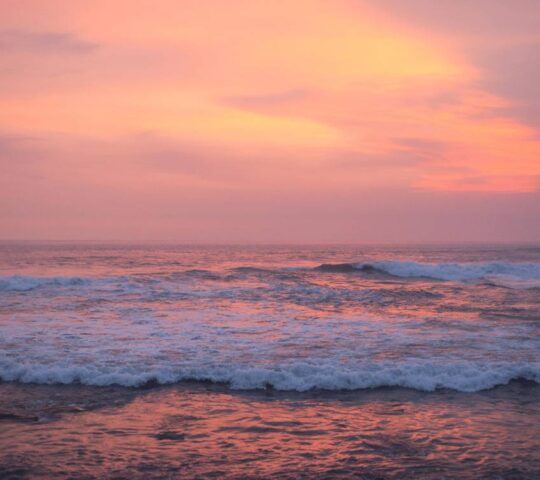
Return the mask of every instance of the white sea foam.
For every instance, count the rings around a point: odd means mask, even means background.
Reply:
[[[399,277],[424,277],[443,280],[465,281],[470,280],[484,279],[519,285],[520,281],[523,286],[533,286],[540,285],[540,263],[499,262],[440,263],[426,263],[410,261],[378,261],[376,262],[355,264],[355,267],[360,269],[370,265],[377,269]]]
[[[395,276],[407,278],[429,278],[438,280],[465,281],[484,279],[499,284],[517,288],[527,288],[540,287],[540,263],[496,262],[442,263],[428,263],[409,261],[375,261],[349,264],[326,264],[321,266],[327,271],[341,271],[375,269]],[[28,291],[43,287],[68,287],[93,285],[100,286],[115,286],[130,290],[150,287],[166,288],[181,284],[185,286],[189,283],[192,288],[184,290],[188,293],[203,292],[209,288],[193,274],[194,270],[176,271],[174,275],[153,278],[133,276],[97,276],[93,277],[79,276],[38,276],[16,275],[0,276],[0,291]],[[273,274],[281,270],[267,270],[247,267],[234,269],[239,273],[252,272]],[[216,282],[223,279],[218,274],[204,271],[207,278]],[[296,288],[306,294],[308,289],[314,290],[313,285],[301,285]],[[287,267],[282,271],[291,271],[294,267]],[[234,293],[238,293],[239,289],[235,286]],[[223,287],[222,291],[233,291]],[[216,292],[216,285],[211,289]]]
[[[283,391],[305,391],[313,389],[338,390],[349,390],[388,387],[402,387],[428,391],[445,388],[465,392],[474,392],[506,384],[514,379],[523,379],[540,383],[540,363],[515,363],[501,362],[490,364],[463,362],[456,362],[444,365],[431,362],[408,362],[397,364],[388,362],[370,363],[355,367],[345,366],[335,362],[299,362],[272,367],[218,366],[184,368],[165,367],[158,369],[148,369],[131,366],[105,367],[79,366],[56,366],[21,364],[3,361],[0,365],[0,377],[5,381],[42,384],[69,384],[78,383],[97,386],[116,385],[135,387],[151,382],[166,384],[188,381],[206,381],[229,384],[232,389],[258,389],[271,387]]]
[[[223,263],[222,253],[216,260],[197,251],[168,266],[169,254],[158,255],[157,264],[138,253],[126,252],[127,258],[113,255],[80,259],[81,249],[73,252],[76,265],[68,269],[53,255],[47,264],[40,252],[37,268],[30,268],[26,253],[19,262],[28,275],[0,275],[0,377],[7,381],[103,385],[114,384],[136,386],[149,382],[172,383],[187,380],[223,382],[234,388],[272,388],[302,391],[317,388],[332,390],[399,386],[427,390],[446,388],[470,392],[506,383],[514,378],[539,379],[540,333],[537,290],[514,290],[540,282],[540,264],[535,256],[501,256],[509,261],[464,262],[474,255],[438,255],[448,263],[424,263],[417,261],[382,261],[383,257],[373,254],[374,262],[359,264],[327,264],[318,268],[292,269],[308,262],[298,254],[259,268],[258,252],[244,253],[234,261]],[[381,272],[403,277],[423,277],[422,282],[389,281]],[[504,290],[487,282],[512,284],[513,290]],[[310,266],[324,257],[315,251],[309,259]],[[327,258],[333,261],[344,259],[342,253]],[[511,261],[523,258],[532,258],[528,264]],[[56,272],[56,276],[40,276],[38,272]],[[154,249],[144,252],[154,259]],[[354,259],[354,250],[344,257]],[[3,272],[18,272],[4,267]]]
[[[46,286],[71,286],[84,285],[90,283],[89,279],[76,276],[72,277],[62,277],[60,276],[48,277],[12,275],[0,277],[0,291],[27,291]]]

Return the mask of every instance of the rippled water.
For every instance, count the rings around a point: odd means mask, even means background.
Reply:
[[[173,383],[184,380],[208,380],[243,389],[272,387],[282,390],[349,389],[383,386],[403,386],[426,390],[444,387],[470,392],[506,383],[513,378],[540,379],[540,250],[532,247],[404,248],[298,247],[159,247],[54,245],[50,246],[3,246],[0,285],[2,304],[0,315],[0,377],[8,381],[138,386],[148,382]]]
[[[131,478],[173,478],[177,474],[279,478],[348,477],[360,474],[369,478],[540,478],[539,438],[540,384],[540,247],[530,246],[414,246],[392,247],[295,246],[219,247],[100,245],[26,245],[0,244],[0,379],[0,423],[17,442],[0,440],[0,472],[24,479],[38,471],[55,478],[82,473],[89,478],[103,478],[114,467]],[[164,458],[163,469],[150,459],[157,454]]]
[[[537,480],[540,476],[540,385],[515,384],[478,393],[427,392],[399,389],[389,389],[348,392],[238,392],[202,385],[172,386],[140,391],[116,387],[33,386],[0,385],[0,408],[10,413],[0,418],[0,478],[140,479],[213,478],[238,479],[306,479],[433,480],[450,479]]]

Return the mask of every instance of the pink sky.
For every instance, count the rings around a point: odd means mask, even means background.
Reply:
[[[540,2],[535,0],[493,1],[416,0],[180,1],[44,1],[2,0],[0,20],[0,239],[56,239],[204,242],[325,242],[540,241]]]

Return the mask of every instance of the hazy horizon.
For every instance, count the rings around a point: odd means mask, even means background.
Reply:
[[[49,245],[66,245],[117,246],[166,247],[237,247],[241,248],[258,247],[335,247],[341,246],[346,247],[449,247],[503,247],[514,246],[535,248],[540,245],[540,241],[465,241],[457,241],[451,242],[445,241],[374,242],[259,242],[187,242],[172,240],[146,240],[99,239],[0,239],[0,245],[28,245],[32,246]]]

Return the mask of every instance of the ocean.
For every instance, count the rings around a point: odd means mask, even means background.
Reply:
[[[540,245],[199,246],[68,243],[5,243],[0,245],[0,468],[0,478],[197,478],[540,479]]]

